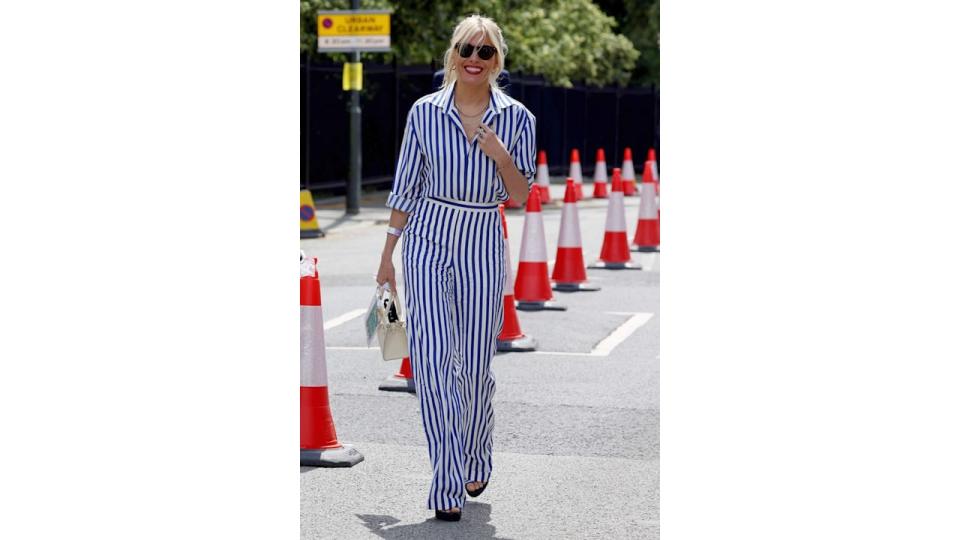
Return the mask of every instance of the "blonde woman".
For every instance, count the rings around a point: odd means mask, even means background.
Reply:
[[[507,48],[500,28],[490,18],[474,15],[463,19],[456,27],[444,56],[445,74],[443,88],[416,101],[409,112],[392,190],[386,203],[392,210],[384,249],[376,281],[397,290],[392,254],[401,236],[411,360],[433,474],[426,505],[443,521],[459,521],[466,493],[477,497],[489,484],[492,468],[492,446],[494,377],[490,367],[503,321],[504,243],[498,205],[510,197],[525,203],[535,175],[535,118],[523,105],[509,97],[496,86],[497,77],[503,69]]]

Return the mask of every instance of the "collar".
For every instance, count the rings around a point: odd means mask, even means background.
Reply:
[[[449,85],[436,95],[431,101],[431,103],[441,109],[447,114],[452,114],[453,109],[453,95],[456,83]],[[491,111],[494,115],[499,114],[501,110],[506,108],[511,105],[507,96],[500,90],[495,88],[491,88],[491,98],[487,110],[484,115],[484,118],[489,118]]]

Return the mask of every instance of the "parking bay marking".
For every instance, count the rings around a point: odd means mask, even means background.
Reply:
[[[324,324],[324,332],[343,324],[353,319],[358,317],[366,312],[366,309],[359,308],[346,313],[329,321]]]
[[[653,317],[654,313],[614,312],[605,312],[614,315],[631,315],[628,319],[602,340],[589,353],[554,351],[532,351],[534,354],[564,356],[595,357],[606,357],[621,343],[646,323]],[[334,346],[327,346],[328,350],[378,350],[377,346],[368,347]]]
[[[621,343],[652,318],[654,314],[650,313],[614,312],[607,312],[607,314],[620,315],[628,315],[632,316],[597,344],[590,353],[565,352],[533,351],[536,354],[540,354],[568,356],[606,357]]]

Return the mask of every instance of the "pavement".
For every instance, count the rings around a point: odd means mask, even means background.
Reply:
[[[644,270],[588,270],[588,279],[603,288],[598,292],[555,293],[555,301],[568,307],[568,311],[518,312],[521,330],[539,341],[537,352],[497,354],[492,364],[496,379],[493,472],[489,487],[478,499],[468,499],[460,523],[438,522],[425,505],[431,470],[415,394],[378,391],[378,385],[398,369],[399,361],[383,362],[377,348],[367,348],[360,315],[371,299],[389,212],[383,205],[386,192],[363,196],[360,215],[345,216],[343,198],[317,201],[317,217],[325,238],[301,240],[301,249],[319,259],[331,406],[339,441],[355,446],[365,460],[350,468],[301,468],[301,539],[351,538],[430,539],[479,538],[530,539],[636,539],[659,538],[659,253],[632,253]],[[588,264],[598,258],[604,234],[607,201],[586,199],[578,203],[584,257]],[[550,186],[554,203],[543,206],[548,256],[555,256],[563,189],[559,183]],[[523,229],[524,211],[507,210],[510,249],[515,273]],[[626,216],[630,238],[636,225],[639,198],[626,197]],[[401,289],[403,285],[398,246],[394,259]],[[592,185],[585,183],[583,193],[592,194]]]

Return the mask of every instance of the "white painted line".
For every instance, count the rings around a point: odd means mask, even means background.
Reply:
[[[608,356],[613,349],[625,340],[634,332],[646,323],[653,317],[653,313],[633,313],[629,319],[594,347],[590,354],[598,356]]]
[[[596,345],[590,353],[558,351],[532,351],[533,354],[544,355],[586,357],[607,357],[621,343],[646,323],[653,317],[654,313],[616,312],[606,312],[607,314],[620,315],[630,315],[629,319]],[[379,351],[379,347],[327,346],[326,350],[361,351]],[[531,354],[529,353],[515,353],[519,354]]]
[[[359,308],[346,313],[329,321],[324,324],[324,330],[327,331],[343,324],[362,315],[366,312],[366,309]]]
[[[532,351],[533,354],[547,355],[566,356],[570,356],[587,357],[598,356],[591,353],[560,352],[542,351]],[[531,354],[529,353],[515,353],[518,354]]]
[[[615,330],[608,336],[598,343],[590,353],[572,352],[534,351],[534,354],[564,356],[595,357],[604,357],[609,356],[613,349],[629,337],[634,332],[646,323],[653,317],[654,313],[616,312],[606,312],[607,314],[620,315],[627,315],[631,316],[628,320]]]

